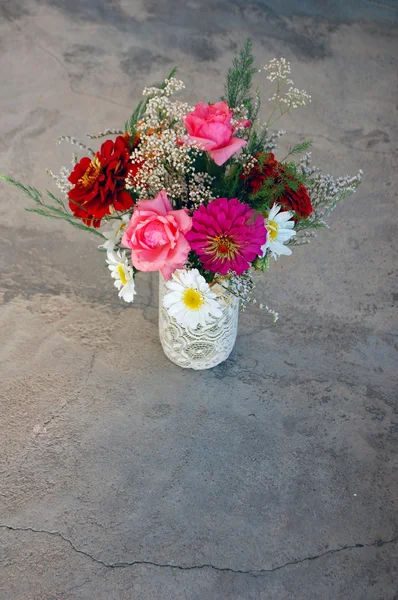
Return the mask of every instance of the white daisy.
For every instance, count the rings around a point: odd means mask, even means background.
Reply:
[[[107,257],[106,261],[111,272],[111,276],[115,279],[114,284],[119,291],[118,297],[128,302],[133,302],[136,294],[133,268],[128,263],[125,251],[121,252],[117,252],[111,251],[107,253]]]
[[[113,251],[115,246],[121,239],[125,229],[130,219],[130,214],[124,214],[119,221],[119,219],[112,219],[112,229],[105,231],[101,231],[102,235],[107,239],[99,248],[104,248],[108,252]]]
[[[179,324],[185,327],[189,327],[196,329],[199,325],[203,326],[217,318],[222,318],[222,312],[216,294],[212,292],[207,282],[197,269],[192,269],[188,270],[178,270],[172,275],[172,279],[165,284],[169,292],[163,297],[163,304],[170,316],[174,317]]]
[[[281,208],[282,208],[280,204],[274,204],[265,220],[265,225],[267,232],[267,238],[266,242],[261,249],[264,257],[268,248],[275,260],[281,255],[291,255],[292,253],[291,249],[283,244],[296,235],[296,231],[293,229],[295,224],[293,220],[289,220],[293,217],[294,213],[289,211],[284,211],[280,212]]]

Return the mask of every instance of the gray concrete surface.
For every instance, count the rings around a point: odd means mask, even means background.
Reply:
[[[0,170],[39,187],[49,187],[44,169],[70,163],[70,148],[53,145],[59,134],[79,135],[122,124],[138,100],[143,86],[158,81],[177,63],[191,102],[221,94],[223,75],[237,46],[251,33],[260,65],[281,54],[291,60],[297,83],[313,95],[312,105],[294,114],[282,124],[289,132],[284,147],[312,134],[314,162],[337,175],[365,170],[365,184],[331,217],[331,226],[311,246],[295,250],[291,259],[281,259],[267,275],[259,294],[282,315],[277,325],[252,310],[242,315],[238,342],[230,361],[206,373],[179,370],[165,358],[158,343],[156,277],[141,276],[136,308],[119,303],[93,237],[23,211],[27,201],[14,190],[1,184],[0,434],[0,600],[238,600],[391,600],[398,598],[397,450],[398,428],[395,307],[397,163],[396,3],[320,3],[264,2],[112,0],[11,0],[0,2]],[[258,80],[267,98],[265,79]]]

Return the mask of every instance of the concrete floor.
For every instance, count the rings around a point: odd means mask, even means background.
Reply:
[[[0,5],[0,171],[42,188],[49,187],[44,170],[70,162],[70,148],[53,144],[60,134],[79,135],[122,125],[140,96],[142,86],[159,81],[175,63],[187,85],[187,100],[216,99],[222,91],[223,75],[237,47],[250,33],[260,65],[281,54],[291,60],[296,83],[313,95],[312,105],[296,112],[281,125],[290,132],[280,151],[309,135],[314,139],[313,161],[334,174],[365,172],[364,185],[330,218],[331,230],[323,231],[311,246],[299,248],[273,266],[257,294],[281,312],[278,324],[251,309],[242,316],[238,341],[230,361],[203,373],[180,370],[163,356],[157,337],[156,277],[141,276],[137,307],[120,304],[93,237],[23,211],[28,201],[3,183],[0,188],[1,217],[0,396],[0,600],[252,600],[391,600],[398,598],[398,430],[395,299],[397,167],[396,70],[397,44],[395,3],[354,2],[334,3],[286,2],[278,13],[278,2],[210,0],[201,2],[134,0],[1,0]],[[259,84],[267,98],[265,78]]]

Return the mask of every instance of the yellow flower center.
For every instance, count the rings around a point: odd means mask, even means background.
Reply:
[[[210,245],[210,251],[215,253],[219,258],[223,259],[232,260],[235,256],[237,252],[237,245],[235,241],[230,237],[222,234],[214,236]]]
[[[89,188],[98,177],[101,171],[101,164],[99,158],[95,156],[84,174],[79,181],[84,188]]]
[[[278,232],[278,226],[276,222],[271,220],[268,220],[266,226],[269,238],[273,241],[277,238]]]
[[[127,284],[127,280],[123,266],[120,263],[117,267],[117,270],[119,275],[120,281],[121,281],[123,285],[125,285]]]
[[[185,291],[182,299],[184,304],[188,309],[193,310],[197,310],[203,305],[204,301],[202,295],[195,289],[190,288]]]

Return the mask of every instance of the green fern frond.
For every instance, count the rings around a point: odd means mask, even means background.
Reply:
[[[290,148],[288,154],[283,158],[281,162],[285,161],[289,156],[298,154],[302,154],[308,151],[311,147],[314,141],[310,140],[303,140],[305,141],[301,142],[292,148]]]
[[[41,192],[32,186],[27,186],[5,175],[0,175],[0,179],[1,179],[13,185],[19,189],[39,206],[36,208],[24,208],[28,212],[33,212],[42,216],[66,221],[74,227],[94,234],[102,238],[105,238],[100,232],[93,228],[87,226],[77,217],[67,212],[63,202],[53,194],[47,190],[48,197],[55,202],[60,208],[54,205],[45,203],[42,196]]]
[[[253,66],[254,62],[254,57],[252,53],[252,39],[248,38],[238,56],[233,59],[233,64],[227,73],[227,78],[225,86],[225,95],[221,98],[226,101],[230,108],[235,108],[243,104],[248,110],[249,114],[249,118],[252,118],[253,112],[253,101],[251,91],[252,78],[256,70]]]

